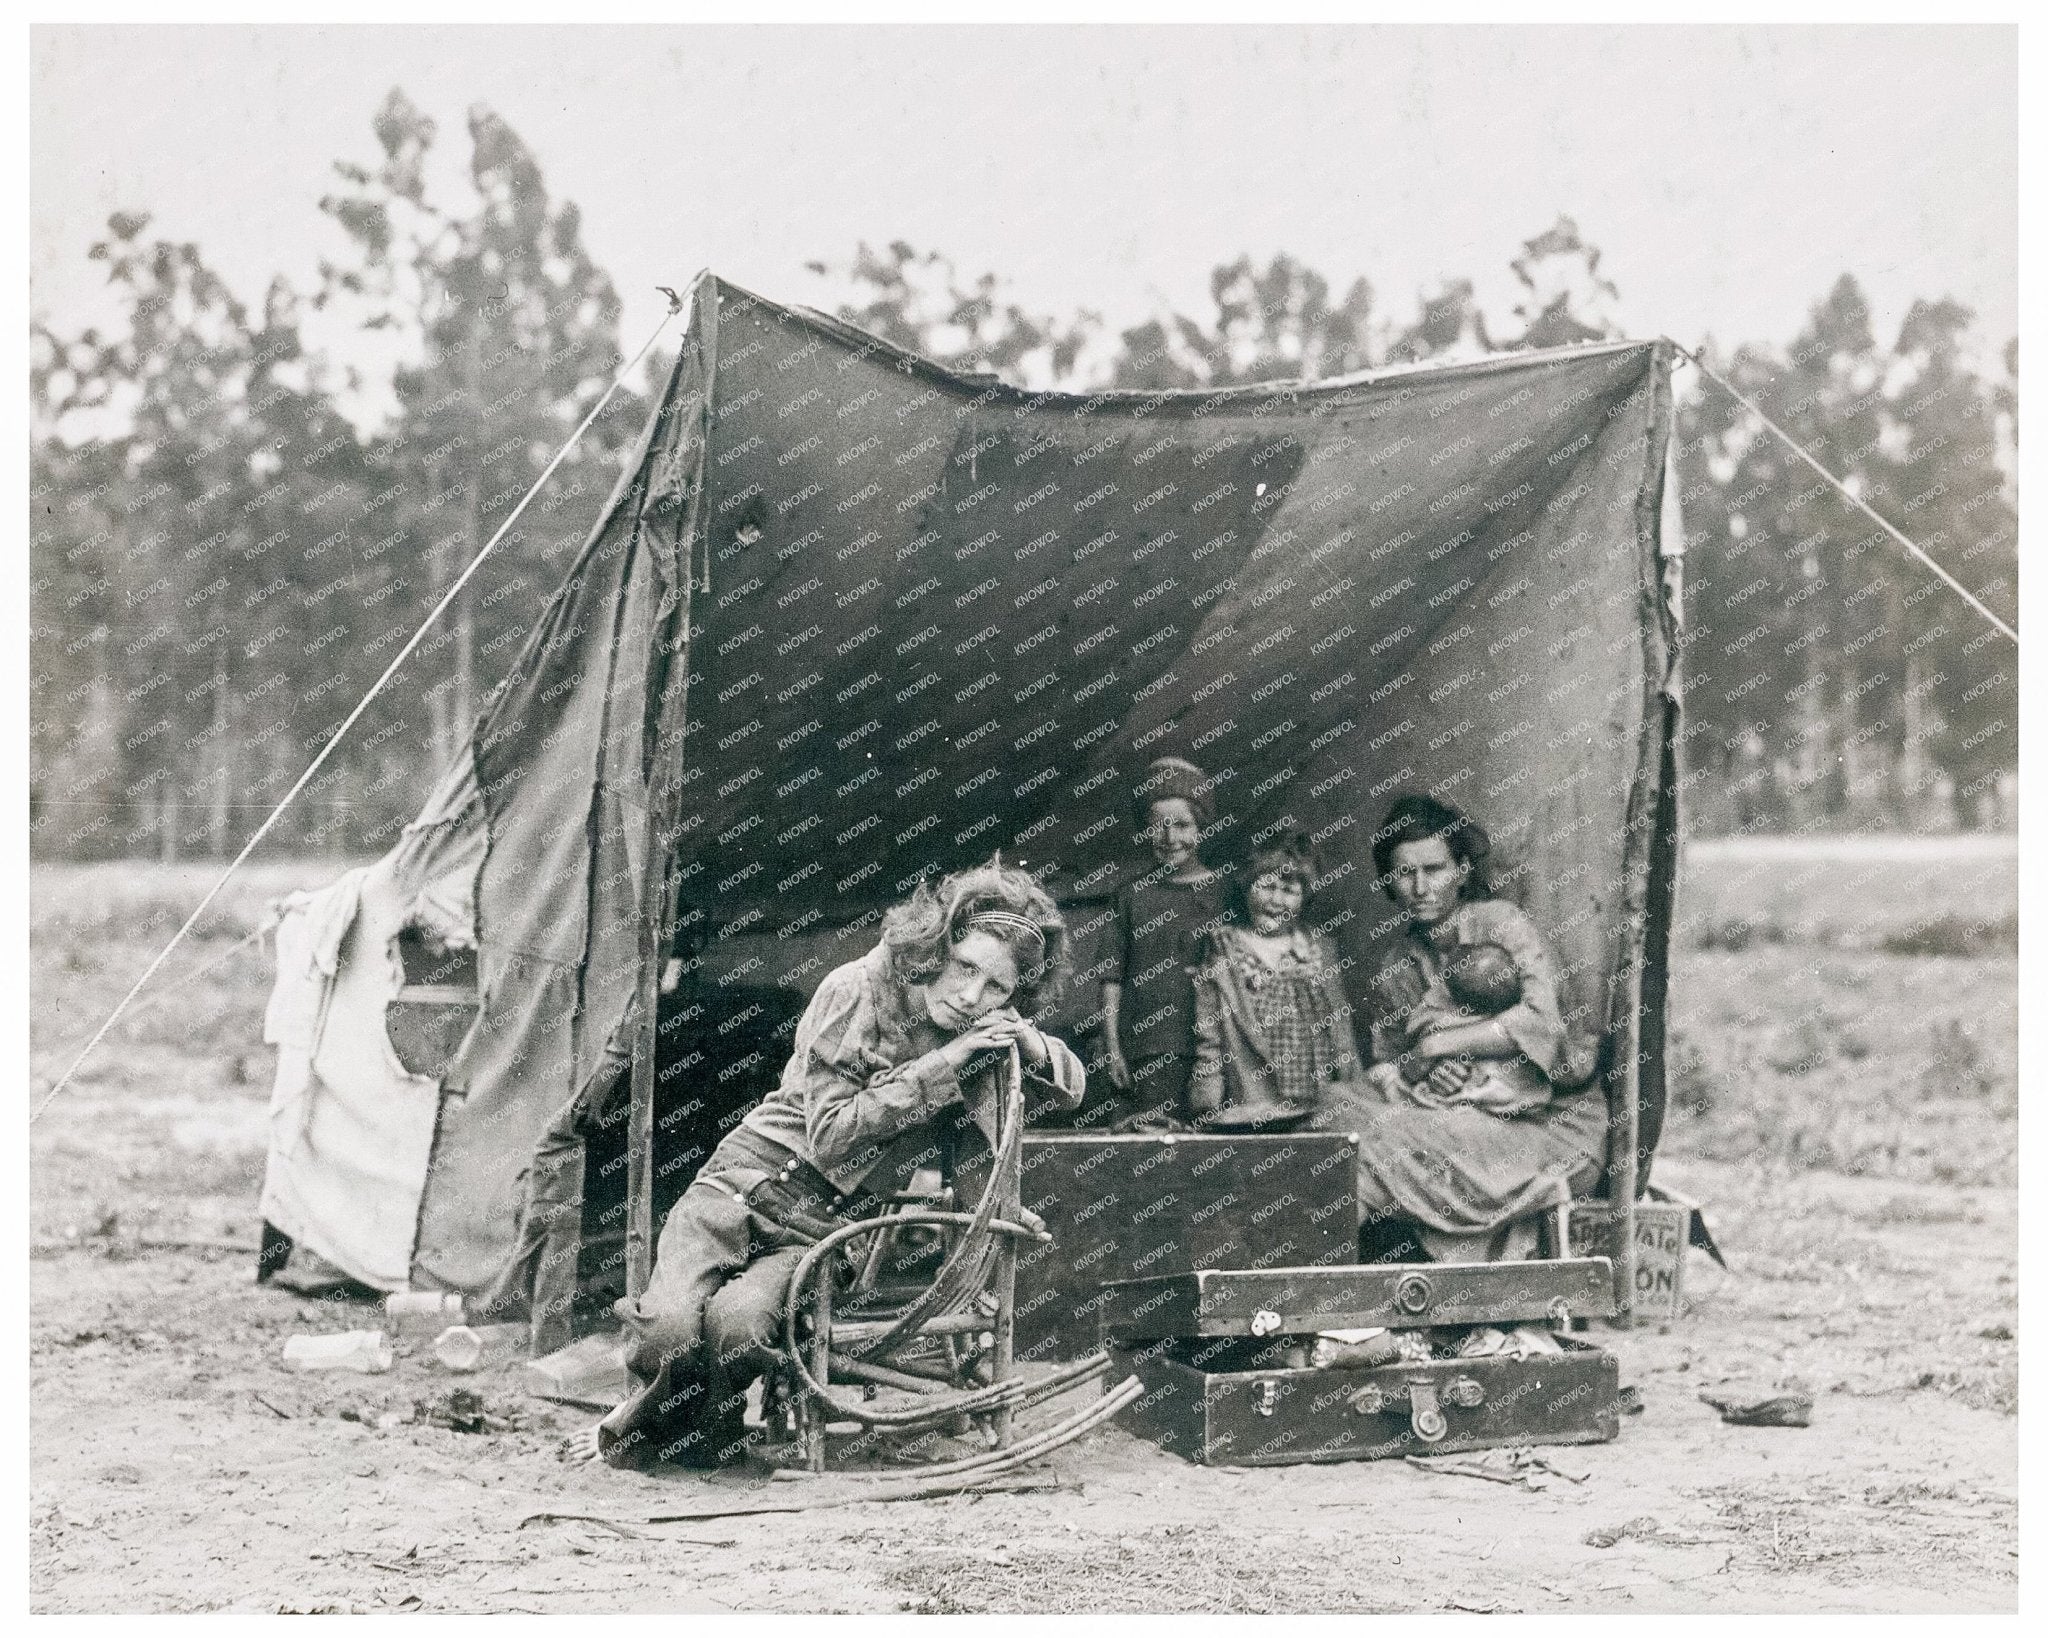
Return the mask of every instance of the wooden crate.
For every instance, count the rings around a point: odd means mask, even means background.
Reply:
[[[1695,1208],[1689,1203],[1644,1199],[1635,1205],[1635,1263],[1633,1315],[1639,1321],[1671,1321],[1682,1313],[1684,1264]],[[1570,1208],[1569,1239],[1572,1256],[1615,1258],[1618,1248],[1618,1214],[1615,1208],[1599,1201],[1575,1201]]]

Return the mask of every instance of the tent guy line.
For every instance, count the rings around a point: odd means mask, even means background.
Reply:
[[[229,881],[274,826],[484,563],[676,316],[683,310],[683,299],[664,287],[670,307],[633,357],[622,365],[606,389],[495,532],[451,584],[398,654],[334,732],[178,929],[87,1042],[30,1115],[32,1125],[68,1085],[87,1058],[159,970]],[[691,285],[692,292],[701,284],[702,274]]]
[[[1876,523],[1951,588],[1983,618],[2019,647],[2019,635],[1921,548],[1852,491],[1750,399],[1706,365],[1696,354],[1672,340],[1674,349],[1700,370],[1701,374],[1747,410],[1847,500]]]

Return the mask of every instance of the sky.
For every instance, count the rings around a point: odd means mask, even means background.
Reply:
[[[1565,212],[1602,251],[1628,334],[1787,344],[1836,276],[1853,272],[1869,295],[1882,345],[1916,297],[1954,296],[1979,313],[1978,355],[1990,362],[2017,328],[2017,45],[2004,27],[742,28],[217,27],[38,28],[32,37],[31,298],[61,332],[109,318],[101,271],[85,253],[113,209],[149,211],[156,234],[191,241],[252,302],[280,271],[308,292],[343,238],[317,207],[337,159],[372,160],[371,112],[395,84],[441,123],[440,180],[461,187],[469,106],[488,103],[534,148],[552,193],[581,207],[587,245],[620,287],[629,353],[661,315],[657,284],[681,285],[702,266],[778,300],[817,303],[827,290],[803,264],[898,238],[949,253],[966,273],[997,272],[1027,307],[1133,324],[1169,305],[1206,316],[1209,269],[1243,254],[1293,253],[1342,289],[1362,273],[1398,318],[1445,276],[1473,277],[1490,314],[1506,319],[1515,291],[1508,265],[1522,242]]]

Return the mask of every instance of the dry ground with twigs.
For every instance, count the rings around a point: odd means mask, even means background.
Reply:
[[[569,1610],[751,1607],[794,1610],[2014,1609],[2016,1602],[2015,884],[2011,843],[1720,843],[1690,851],[1675,974],[1675,1107],[1657,1174],[1704,1200],[1734,1269],[1690,1262],[1690,1313],[1671,1328],[1604,1335],[1646,1405],[1614,1444],[1551,1453],[1571,1473],[1533,1489],[1387,1464],[1247,1470],[1193,1468],[1117,1431],[1065,1451],[1053,1465],[1072,1489],[667,1526],[519,1525],[543,1509],[628,1519],[757,1480],[623,1475],[561,1466],[555,1447],[584,1414],[522,1398],[509,1368],[469,1377],[481,1415],[434,1416],[457,1384],[416,1347],[385,1377],[294,1376],[278,1362],[287,1335],[379,1321],[251,1283],[270,1059],[258,1036],[269,967],[254,946],[116,1030],[104,1053],[31,1131],[31,1597],[37,1611],[259,1609]],[[211,879],[207,869],[129,865],[38,869],[33,882],[33,1088],[38,1096]],[[328,879],[338,865],[262,866],[231,888],[170,977],[225,953],[275,892]],[[1803,1381],[1817,1397],[1810,1429],[1728,1429],[1696,1397],[1702,1385]]]

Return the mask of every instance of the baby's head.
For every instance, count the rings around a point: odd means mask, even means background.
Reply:
[[[1518,1003],[1522,992],[1520,976],[1509,953],[1497,944],[1481,943],[1461,946],[1445,959],[1444,972],[1446,987],[1459,1006],[1490,1017]]]

